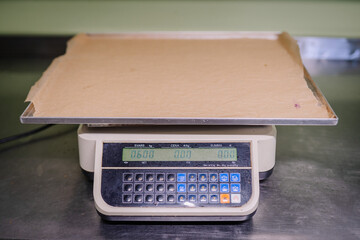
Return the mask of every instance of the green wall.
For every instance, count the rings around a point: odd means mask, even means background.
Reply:
[[[348,37],[360,38],[360,1],[310,1],[306,0],[280,1],[273,0],[269,1],[220,1],[200,0],[194,1],[186,0],[180,1],[176,0],[142,1],[121,1],[109,0],[105,1],[63,0],[42,1],[38,0],[14,0],[10,1],[0,1],[0,35],[70,35],[80,32],[97,32],[156,31],[192,31],[196,30],[211,31],[215,30],[232,31],[287,31],[294,35],[317,36]]]

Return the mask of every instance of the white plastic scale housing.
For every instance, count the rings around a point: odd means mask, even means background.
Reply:
[[[214,221],[218,220],[233,221],[239,221],[248,219],[254,214],[257,208],[259,200],[259,180],[264,179],[270,175],[275,164],[276,134],[276,130],[274,126],[144,126],[122,127],[89,127],[85,125],[80,125],[78,132],[80,163],[81,168],[88,173],[94,173],[94,186],[93,191],[96,209],[103,218],[108,220],[127,221],[160,221],[164,220],[171,221]],[[114,207],[107,204],[102,197],[101,192],[102,164],[103,142],[110,143],[223,143],[250,142],[250,148],[252,184],[252,194],[248,202],[240,207],[163,207],[159,206],[149,207]]]

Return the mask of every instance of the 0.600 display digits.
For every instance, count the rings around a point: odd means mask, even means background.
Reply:
[[[125,148],[123,150],[123,161],[237,161],[237,148],[174,148]]]
[[[131,159],[153,159],[154,157],[154,150],[142,149],[140,150],[131,150]]]

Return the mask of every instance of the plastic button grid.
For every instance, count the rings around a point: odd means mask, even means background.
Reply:
[[[156,205],[171,206],[181,206],[186,205],[205,206],[220,205],[224,206],[229,205],[233,206],[243,204],[241,197],[242,191],[242,184],[241,170],[231,170],[227,171],[219,170],[207,170],[207,172],[202,172],[195,170],[173,170],[169,172],[159,169],[148,172],[137,172],[140,170],[134,170],[121,173],[121,195],[121,205],[132,206],[152,206]]]

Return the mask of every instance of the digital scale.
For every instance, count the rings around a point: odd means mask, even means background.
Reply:
[[[22,123],[37,124],[80,124],[78,135],[80,165],[84,172],[93,179],[93,192],[96,209],[103,219],[111,221],[243,221],[254,215],[258,207],[260,191],[259,183],[271,175],[275,164],[276,140],[276,125],[337,125],[338,118],[303,66],[295,40],[285,33],[260,34],[238,33],[174,33],[150,34],[86,35],[81,34],[72,39],[64,56],[55,60],[39,81],[32,88],[27,99],[30,103],[20,118]]]
[[[256,126],[252,127],[232,126],[171,126],[96,128],[80,125],[78,135],[81,168],[87,172],[94,174],[94,197],[96,209],[105,220],[128,221],[147,221],[157,220],[180,221],[237,221],[246,220],[254,214],[257,208],[259,199],[259,181],[268,177],[272,172],[275,162],[276,130],[274,126]]]

